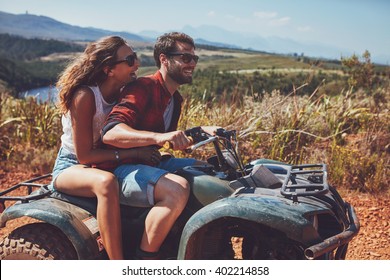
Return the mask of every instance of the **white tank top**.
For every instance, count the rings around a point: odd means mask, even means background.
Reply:
[[[95,86],[96,87],[90,87],[94,94],[95,100],[96,111],[93,117],[93,146],[95,149],[100,139],[100,133],[106,118],[116,103],[115,102],[111,104],[107,103],[104,99],[100,91],[99,87]],[[72,125],[69,111],[64,115],[63,115],[61,120],[63,129],[63,134],[61,137],[62,147],[74,154],[76,154],[73,140]]]

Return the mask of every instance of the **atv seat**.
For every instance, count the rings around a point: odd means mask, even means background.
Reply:
[[[84,209],[90,213],[94,216],[96,216],[97,205],[97,201],[96,197],[90,198],[70,195],[60,192],[56,191],[56,192],[51,193],[50,197],[58,199],[72,204]],[[125,205],[120,205],[121,213],[123,218],[131,219],[138,218],[141,216],[145,216],[147,212],[148,212],[150,208],[133,207]]]
[[[58,199],[75,205],[86,210],[95,216],[96,214],[97,200],[95,197],[93,198],[82,197],[70,195],[57,191],[51,193],[50,197]]]

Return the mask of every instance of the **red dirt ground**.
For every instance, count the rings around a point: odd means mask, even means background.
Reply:
[[[345,200],[353,205],[360,221],[360,231],[357,237],[354,238],[350,244],[346,259],[353,260],[390,260],[390,194],[376,195],[372,195],[345,191],[341,191],[342,196]],[[20,182],[39,175],[40,174],[36,174],[17,171],[13,172],[6,172],[0,169],[0,191],[5,189]],[[0,240],[22,222],[19,221],[12,221],[4,228],[0,229]]]

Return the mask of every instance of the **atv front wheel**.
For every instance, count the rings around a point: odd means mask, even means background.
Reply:
[[[0,260],[56,260],[77,259],[77,254],[73,246],[64,233],[54,226],[46,223],[35,223],[31,224],[28,224],[16,229],[1,241],[0,246]]]

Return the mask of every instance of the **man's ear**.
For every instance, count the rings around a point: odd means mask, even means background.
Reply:
[[[166,65],[168,63],[168,59],[166,55],[162,53],[159,55],[159,58],[161,65]]]

